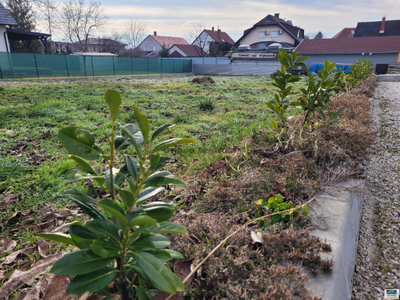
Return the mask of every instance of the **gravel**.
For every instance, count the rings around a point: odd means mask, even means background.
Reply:
[[[400,289],[400,188],[399,184],[400,180],[400,82],[380,82],[372,102],[372,113],[377,133],[377,142],[371,150],[368,163],[366,178],[366,184],[359,238],[357,260],[353,284],[353,299],[384,299],[384,289]]]

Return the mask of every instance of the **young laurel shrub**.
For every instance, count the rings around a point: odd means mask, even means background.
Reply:
[[[293,94],[292,86],[288,84],[291,84],[297,82],[301,79],[298,75],[292,75],[292,70],[295,68],[302,67],[306,68],[304,61],[310,57],[299,56],[297,52],[293,52],[289,54],[281,47],[278,56],[278,60],[281,65],[281,70],[277,70],[277,75],[270,77],[275,81],[271,84],[277,89],[273,99],[266,103],[267,107],[276,114],[277,118],[277,123],[275,120],[271,120],[271,124],[277,131],[281,128],[285,128],[287,116],[286,115],[288,109],[292,102],[288,97]]]
[[[112,123],[111,134],[104,133],[109,144],[110,151],[106,153],[96,144],[93,136],[88,131],[82,131],[83,137],[77,137],[77,127],[71,126],[61,129],[58,135],[60,141],[70,154],[69,159],[73,159],[86,174],[79,178],[93,180],[111,196],[107,199],[97,200],[81,192],[72,190],[65,193],[92,219],[85,224],[76,222],[70,226],[68,235],[57,233],[40,234],[41,237],[77,247],[81,249],[65,256],[55,263],[50,272],[61,275],[74,276],[67,289],[67,294],[81,295],[86,292],[108,295],[112,292],[121,294],[123,300],[134,299],[151,299],[151,288],[173,294],[184,289],[182,281],[173,273],[165,263],[173,258],[183,258],[181,254],[167,248],[171,242],[162,233],[174,233],[187,234],[186,228],[178,224],[166,222],[173,214],[173,207],[163,202],[145,203],[149,198],[163,191],[165,185],[185,185],[182,181],[176,178],[169,171],[161,171],[167,158],[160,155],[161,151],[184,143],[195,143],[191,138],[173,138],[159,143],[155,142],[161,133],[174,125],[166,124],[158,128],[151,134],[148,118],[132,105],[137,123],[121,126],[122,136],[116,136],[117,122],[121,100],[120,94],[113,90],[106,90],[105,101],[110,110]],[[120,168],[114,169],[116,153],[125,150],[132,146],[135,152],[135,158],[125,153],[124,162]],[[99,174],[87,162],[97,160],[105,161],[109,168],[105,175]],[[108,212],[114,219],[109,219],[103,212]],[[112,291],[108,286],[114,281]]]

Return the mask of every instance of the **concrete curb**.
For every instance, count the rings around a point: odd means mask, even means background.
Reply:
[[[332,274],[320,274],[316,277],[308,274],[309,282],[305,285],[311,293],[316,296],[323,296],[322,300],[335,300],[339,299],[344,300],[351,299],[354,272],[357,256],[357,250],[365,182],[364,180],[357,180],[350,179],[338,184],[327,190],[322,194],[311,204],[309,209],[312,222],[319,227],[310,234],[319,237],[321,241],[331,244],[332,248],[332,252],[327,254],[322,254],[323,258],[333,259],[334,263]]]
[[[378,82],[400,82],[400,74],[387,74],[383,75],[377,75],[376,77]]]

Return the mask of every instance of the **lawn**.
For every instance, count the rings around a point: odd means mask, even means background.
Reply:
[[[75,162],[67,160],[67,153],[60,145],[57,139],[57,131],[64,126],[75,125],[81,129],[90,130],[100,141],[104,141],[103,132],[109,131],[111,122],[105,106],[103,96],[106,89],[115,89],[121,93],[124,108],[120,118],[122,124],[133,122],[133,112],[128,105],[134,104],[149,117],[153,129],[165,123],[175,123],[173,135],[179,137],[192,137],[196,144],[178,148],[173,154],[177,162],[174,167],[177,175],[192,174],[205,168],[222,159],[227,151],[243,146],[242,141],[259,130],[270,130],[270,121],[271,115],[264,104],[273,94],[270,79],[263,77],[215,77],[216,84],[192,84],[190,76],[149,79],[121,78],[97,81],[64,81],[58,80],[44,81],[30,81],[1,86],[0,92],[0,193],[5,194],[18,194],[18,200],[2,218],[6,218],[16,210],[25,210],[34,209],[46,203],[50,203],[58,207],[64,206],[69,200],[62,194],[65,189],[75,188],[82,189],[82,183],[73,181],[75,170],[71,169]]]

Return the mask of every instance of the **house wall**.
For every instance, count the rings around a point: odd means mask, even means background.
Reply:
[[[207,32],[203,31],[196,39],[192,44],[193,45],[198,45],[204,52],[209,53],[209,46],[210,42],[214,41],[214,40]]]
[[[335,62],[338,64],[353,64],[359,59],[367,59],[373,62],[374,65],[379,64],[386,64],[390,62],[397,62],[399,54],[397,53],[374,53],[371,55],[364,55],[360,54],[302,54],[302,55],[311,57],[305,62],[308,67],[314,64],[321,63],[328,61]]]
[[[182,51],[182,50],[175,46],[171,47],[169,51],[171,55],[174,51],[176,51],[182,55],[184,57],[188,56]]]
[[[158,52],[162,49],[162,45],[161,45],[155,40],[150,36],[149,36],[143,40],[139,47],[141,51],[154,51]]]
[[[282,28],[276,25],[272,26],[262,26],[254,28],[247,36],[240,41],[240,45],[244,44],[249,45],[263,41],[267,39],[270,39],[274,41],[281,42],[285,42],[293,44],[295,43],[295,41],[289,34],[284,31],[283,30],[283,34],[279,35],[279,33],[277,38],[272,38],[271,36],[271,32],[274,31],[278,31],[282,29]],[[260,38],[259,39],[259,35],[258,35],[260,31],[267,31],[268,29],[269,33],[269,34],[264,37]]]
[[[9,46],[8,41],[6,42],[5,38],[6,26],[4,25],[0,25],[0,52],[9,52]]]

